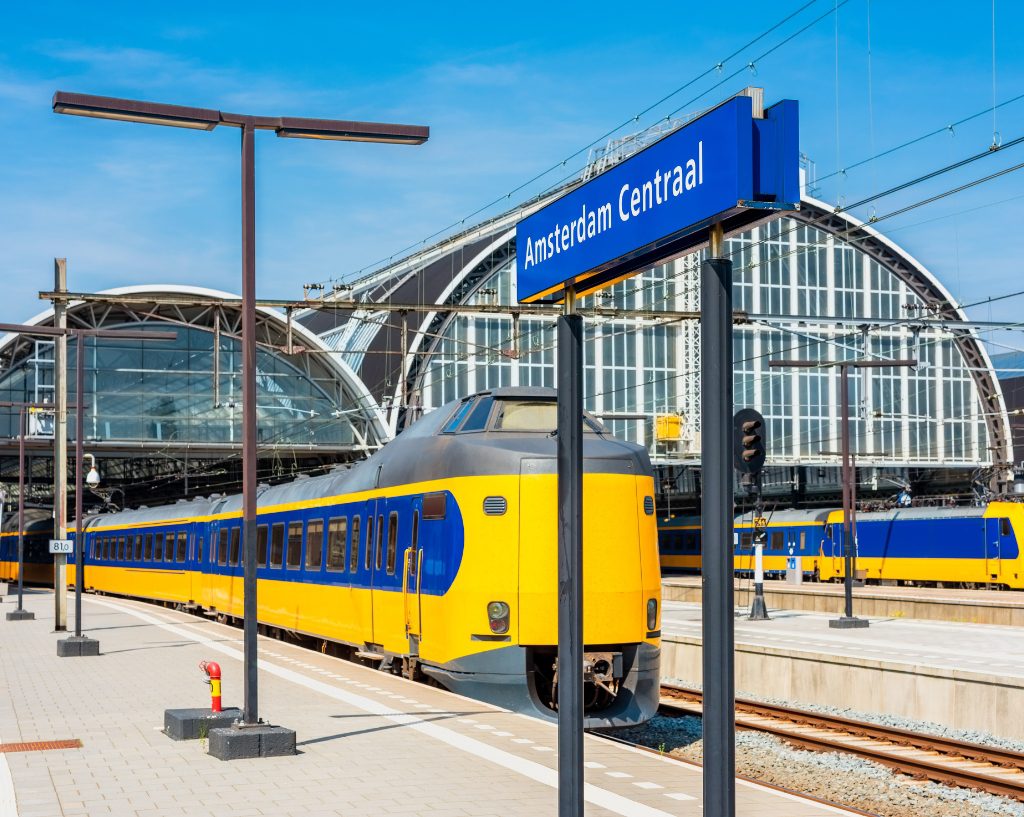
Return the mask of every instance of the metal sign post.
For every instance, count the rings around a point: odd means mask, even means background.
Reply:
[[[576,312],[575,299],[710,242],[710,255],[702,269],[702,441],[704,476],[704,735],[705,817],[731,817],[735,812],[734,783],[732,525],[733,500],[730,450],[732,389],[732,264],[722,256],[724,236],[794,210],[799,202],[797,104],[788,100],[764,110],[762,89],[748,89],[520,221],[516,227],[517,284],[521,302],[565,301],[558,329],[558,737],[559,817],[583,817],[583,760],[582,391],[582,319]]]
[[[566,293],[563,317],[559,317],[557,335],[558,372],[557,443],[558,494],[558,739],[559,817],[583,817],[583,654],[582,482],[583,461],[582,417],[583,413],[582,318],[575,310],[575,291],[570,287]]]

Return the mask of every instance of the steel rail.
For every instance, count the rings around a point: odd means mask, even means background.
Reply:
[[[774,734],[795,745],[817,751],[837,751],[862,756],[906,774],[951,785],[976,789],[1024,801],[1024,753],[836,716],[738,698],[736,702],[738,728]],[[699,690],[662,684],[662,709],[669,714],[696,714],[703,697]],[[743,714],[790,725],[765,723],[743,718]],[[930,757],[902,754],[900,750],[933,753]],[[806,727],[814,731],[800,732],[798,727]],[[820,731],[836,733],[841,735],[821,735]],[[976,764],[984,764],[990,768],[977,768]],[[672,699],[677,699],[681,705],[673,704]]]

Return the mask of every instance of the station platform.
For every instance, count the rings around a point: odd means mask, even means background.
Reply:
[[[736,607],[735,629],[737,693],[773,697],[796,702],[846,707],[933,722],[960,729],[982,730],[1000,736],[1024,740],[1024,720],[1020,716],[1020,702],[1024,700],[1024,628],[976,624],[869,617],[870,626],[865,629],[835,630],[827,623],[837,615],[774,609],[769,605],[770,621],[749,621],[749,607]],[[665,600],[662,619],[662,678],[699,682],[701,675],[701,604]],[[854,614],[862,615],[859,603]]]
[[[197,665],[200,660],[218,660],[224,672],[224,706],[241,705],[242,675],[240,630],[162,607],[107,597],[83,596],[84,632],[100,640],[100,657],[57,658],[52,622],[53,594],[39,591],[27,594],[25,606],[36,614],[36,621],[0,622],[0,744],[0,812],[5,817],[107,816],[170,817],[212,813],[218,817],[362,815],[431,815],[435,817],[530,817],[557,812],[556,726],[273,639],[260,639],[260,711],[265,720],[297,730],[298,756],[222,762],[208,755],[203,741],[175,742],[161,732],[165,708],[207,706],[210,694]],[[585,739],[588,816],[654,817],[701,813],[701,768],[589,735]],[[742,780],[737,785],[737,812],[744,817],[821,817],[852,812]],[[23,751],[8,744],[80,739],[81,748]]]
[[[856,608],[860,614],[871,616],[988,624],[1024,627],[1024,591],[922,588],[868,585],[855,588]],[[790,584],[780,580],[765,581],[766,602],[770,607],[838,614],[844,607],[844,586],[840,583],[814,583]],[[700,603],[701,581],[699,576],[668,576],[663,579],[663,600]],[[734,586],[736,604],[749,607],[753,593],[753,582],[748,579],[737,579]]]

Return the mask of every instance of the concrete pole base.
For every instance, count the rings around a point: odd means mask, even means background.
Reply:
[[[57,641],[57,653],[58,657],[74,657],[99,656],[99,641],[85,636],[78,637],[73,636]]]
[[[216,713],[208,709],[190,708],[188,709],[171,709],[165,710],[164,733],[174,740],[192,740],[208,737],[212,729],[227,728],[242,717],[241,709],[234,708],[228,708]]]
[[[34,620],[35,616],[33,612],[22,609],[16,609],[5,614],[8,621],[27,620]]]
[[[764,597],[759,595],[755,595],[750,610],[749,620],[759,621],[770,620],[767,609]]]
[[[869,621],[866,619],[843,616],[837,619],[831,619],[828,626],[833,629],[860,629],[869,627]]]
[[[296,755],[296,732],[282,727],[259,723],[254,725],[238,724],[225,728],[210,730],[208,754],[222,760]]]

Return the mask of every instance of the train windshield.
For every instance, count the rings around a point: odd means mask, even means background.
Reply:
[[[557,426],[557,403],[553,401],[522,401],[500,400],[494,415],[493,429],[498,430],[522,432],[554,432]],[[584,432],[598,432],[603,429],[591,417],[584,415]]]

